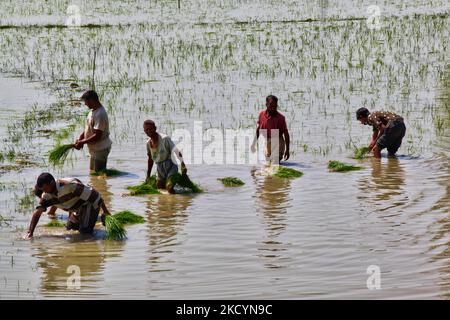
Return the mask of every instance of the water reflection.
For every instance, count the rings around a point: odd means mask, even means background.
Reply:
[[[111,209],[112,197],[113,195],[109,190],[106,178],[101,176],[90,176],[90,185],[101,194],[106,206],[110,211]]]
[[[123,249],[124,242],[116,241],[97,241],[90,237],[79,235],[73,235],[69,241],[58,237],[45,237],[38,241],[33,241],[31,247],[33,251],[32,255],[38,259],[37,265],[42,274],[41,279],[41,284],[39,290],[43,296],[68,296],[98,294],[95,290],[105,285],[98,283],[104,281],[103,272],[107,259],[120,256]],[[80,288],[68,287],[68,277],[74,274],[71,266],[79,267],[80,275]],[[51,241],[41,241],[51,239]]]
[[[147,203],[147,217],[149,233],[148,239],[149,241],[149,255],[150,271],[158,271],[167,270],[167,267],[160,264],[170,262],[168,256],[172,253],[172,247],[178,244],[178,239],[179,233],[188,220],[187,208],[192,204],[192,197],[188,195],[162,195],[150,197]]]
[[[407,192],[405,192],[405,173],[403,165],[399,159],[393,158],[388,158],[386,163],[374,158],[370,158],[372,170],[370,177],[364,176],[358,185],[362,192],[358,199],[365,202],[381,207],[379,210],[384,210],[406,204],[408,200]]]
[[[270,269],[275,268],[282,268],[286,266],[285,262],[289,261],[289,256],[283,257],[282,252],[287,250],[286,245],[279,238],[281,234],[285,231],[287,225],[286,218],[287,210],[291,205],[290,191],[291,187],[291,183],[289,179],[283,179],[267,176],[259,176],[255,168],[251,173],[256,186],[256,191],[254,196],[255,200],[255,208],[256,212],[262,219],[263,224],[265,228],[265,237],[258,245],[258,256],[264,260],[264,266]]]
[[[441,277],[440,284],[442,286],[441,293],[442,298],[450,299],[450,265],[449,261],[450,251],[450,244],[448,240],[448,237],[450,229],[450,172],[450,159],[444,156],[435,160],[443,164],[441,168],[438,168],[442,171],[440,176],[436,177],[440,185],[444,187],[445,192],[441,198],[437,201],[431,209],[440,219],[436,220],[431,229],[433,234],[430,245],[429,250],[433,255],[430,260],[435,263],[436,262],[440,262],[439,275]]]

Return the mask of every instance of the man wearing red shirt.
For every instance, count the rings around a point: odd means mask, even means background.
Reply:
[[[265,151],[265,155],[268,159],[278,161],[284,160],[288,160],[290,156],[290,138],[285,118],[281,113],[277,111],[278,105],[278,97],[269,94],[266,99],[266,107],[267,109],[260,112],[257,125],[256,138],[252,145],[252,151],[255,152],[256,148],[256,142],[259,137],[261,128],[263,131],[263,136],[265,136],[267,141],[267,146]],[[271,151],[276,149],[278,143],[279,156],[278,159],[274,159],[271,155]],[[278,130],[278,142],[276,138],[272,139],[272,132],[273,130],[275,135]]]

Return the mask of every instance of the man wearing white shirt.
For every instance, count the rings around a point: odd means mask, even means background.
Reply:
[[[80,135],[75,144],[75,148],[79,150],[86,144],[87,144],[90,155],[90,170],[96,172],[106,169],[108,157],[111,150],[112,142],[110,138],[108,114],[105,109],[99,101],[97,93],[92,90],[88,90],[82,95],[81,99],[90,110],[86,120],[85,130]]]

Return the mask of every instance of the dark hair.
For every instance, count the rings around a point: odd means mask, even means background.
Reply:
[[[356,112],[356,119],[359,120],[362,118],[364,118],[368,117],[370,113],[368,109],[364,107],[359,108]]]
[[[44,191],[40,189],[36,183],[34,190],[34,195],[39,198],[42,196],[43,192]]]
[[[278,102],[278,98],[276,96],[272,95],[268,95],[266,98],[266,102],[268,102],[270,98],[271,99],[276,103]]]
[[[89,90],[85,92],[84,92],[80,99],[85,101],[86,100],[93,100],[98,102],[99,100],[98,94],[93,90]]]
[[[44,184],[49,184],[56,181],[55,180],[54,177],[49,173],[41,173],[37,179],[37,181],[36,185],[38,188],[42,188]]]

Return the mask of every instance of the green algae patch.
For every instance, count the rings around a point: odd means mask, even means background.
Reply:
[[[221,181],[224,186],[229,187],[236,187],[243,186],[245,183],[241,180],[239,178],[233,177],[225,177],[217,180]]]
[[[344,172],[360,170],[362,169],[362,167],[344,163],[337,161],[331,160],[333,161],[329,161],[328,165],[328,169],[331,171],[336,172]]]
[[[303,174],[303,172],[290,168],[282,166],[279,166],[275,173],[272,175],[279,178],[291,179],[295,179],[301,177]]]
[[[113,215],[116,220],[123,225],[130,224],[136,224],[143,223],[146,221],[143,217],[132,212],[127,210],[125,210]]]

